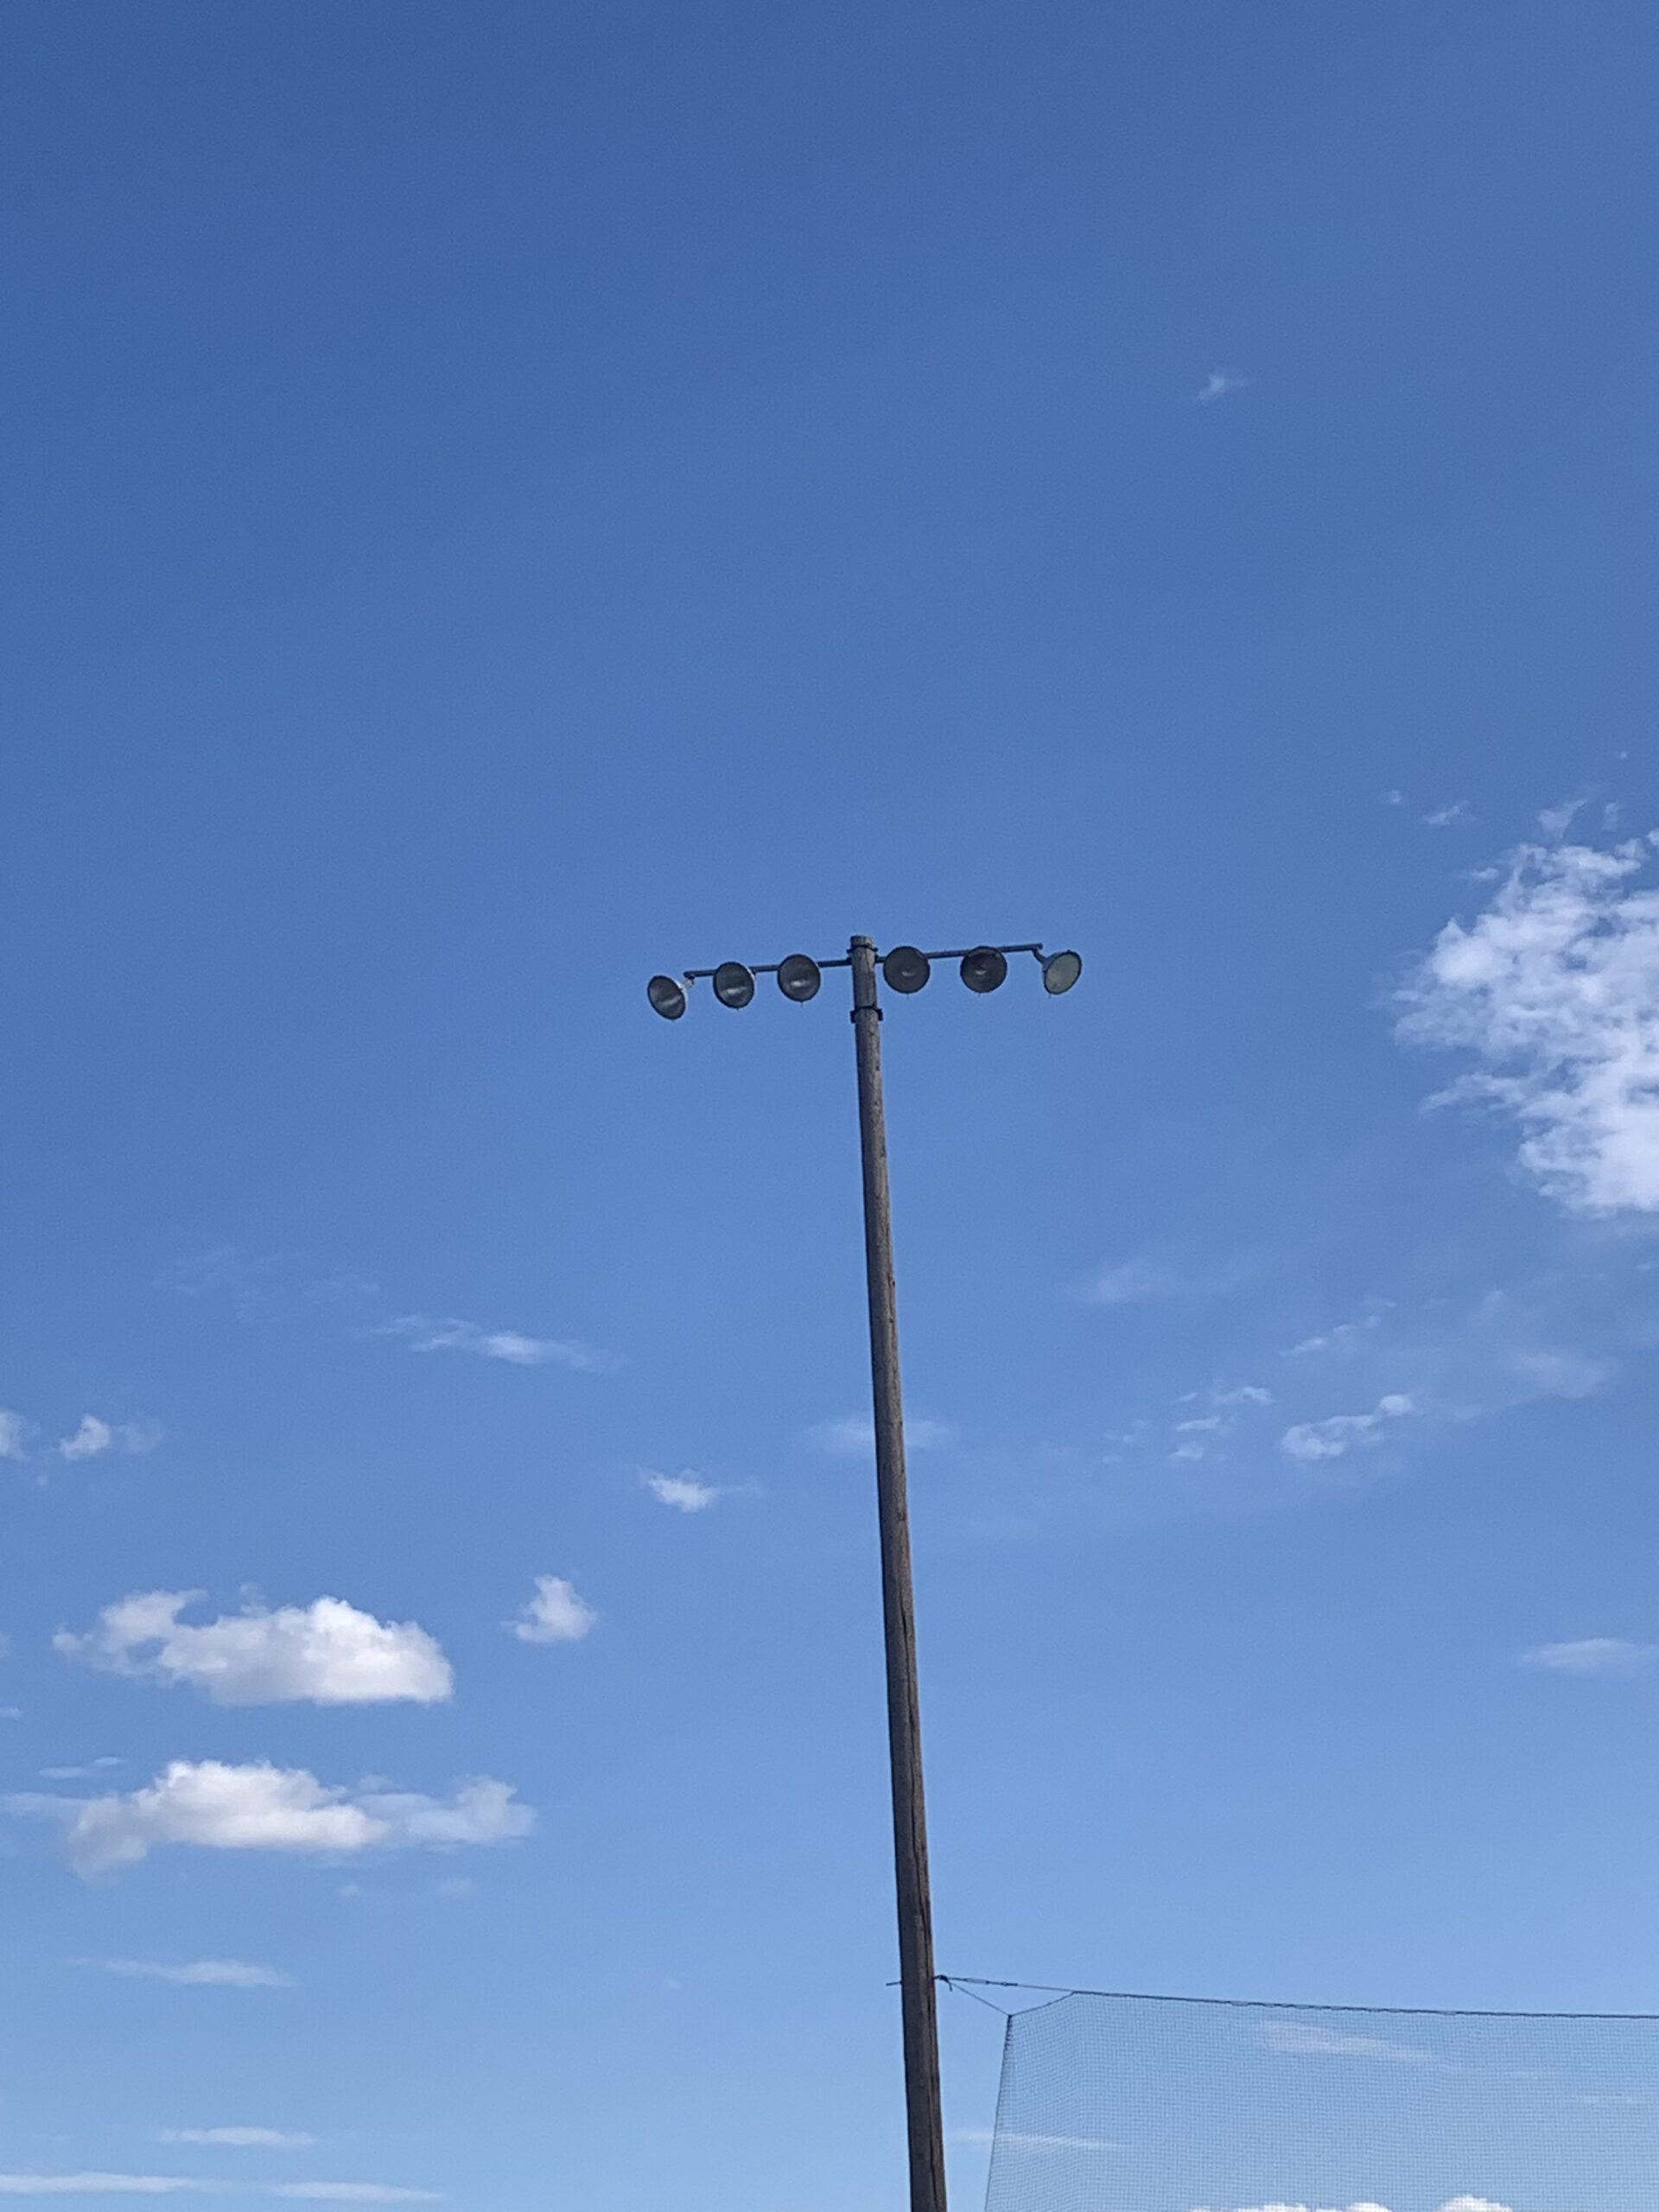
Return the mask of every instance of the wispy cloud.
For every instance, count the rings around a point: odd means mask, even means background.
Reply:
[[[1427,826],[1440,829],[1456,825],[1471,820],[1470,804],[1466,799],[1460,798],[1427,813],[1423,818]]]
[[[375,1333],[403,1338],[413,1351],[423,1353],[453,1351],[522,1367],[554,1365],[577,1371],[595,1373],[613,1371],[621,1363],[616,1356],[579,1341],[538,1337],[512,1329],[492,1329],[467,1320],[406,1314],[378,1325]]]
[[[1206,1410],[1185,1414],[1169,1424],[1167,1464],[1178,1471],[1225,1454],[1223,1446],[1236,1433],[1242,1421],[1273,1402],[1273,1393],[1263,1386],[1248,1383],[1227,1388],[1216,1385],[1206,1390],[1185,1392],[1177,1402],[1187,1406],[1202,1405]]]
[[[119,1977],[150,1979],[181,1986],[206,1986],[250,1989],[289,1988],[296,1986],[292,1976],[270,1967],[236,1960],[213,1959],[174,1963],[120,1959],[75,1961]]]
[[[1089,1302],[1109,1306],[1139,1304],[1173,1296],[1180,1286],[1170,1270],[1153,1264],[1144,1258],[1139,1257],[1107,1265],[1092,1280],[1084,1293]]]
[[[1230,369],[1217,368],[1209,372],[1203,385],[1194,396],[1198,404],[1204,405],[1212,404],[1245,387],[1248,380]]]
[[[808,1433],[818,1448],[836,1457],[868,1457],[874,1449],[874,1425],[869,1416],[854,1414],[817,1423]],[[956,1441],[956,1430],[950,1424],[929,1418],[906,1416],[903,1426],[907,1450],[919,1451],[946,1446]]]
[[[543,1644],[575,1642],[586,1637],[599,1619],[596,1611],[580,1597],[570,1580],[550,1575],[536,1576],[534,1592],[516,1620],[506,1624],[516,1637],[527,1643]]]
[[[76,1430],[70,1435],[60,1440],[56,1446],[57,1453],[66,1460],[73,1461],[99,1455],[111,1449],[115,1440],[115,1432],[111,1425],[97,1416],[89,1414],[83,1415]]]
[[[1332,1415],[1320,1420],[1295,1424],[1286,1430],[1281,1439],[1281,1449],[1294,1460],[1312,1463],[1341,1459],[1354,1448],[1379,1443],[1384,1425],[1413,1413],[1413,1401],[1404,1394],[1392,1393],[1383,1395],[1370,1412]]]
[[[17,1793],[0,1801],[8,1813],[54,1818],[65,1823],[70,1860],[85,1877],[106,1872],[141,1862],[153,1848],[173,1845],[224,1850],[257,1850],[318,1855],[353,1854],[365,1850],[493,1844],[524,1835],[533,1825],[533,1813],[515,1802],[512,1787],[485,1777],[466,1783],[447,1801],[361,1784],[355,1791],[324,1784],[307,1770],[278,1768],[267,1761],[242,1764],[175,1760],[149,1784],[130,1793],[79,1800],[34,1793]]]
[[[1202,1305],[1234,1297],[1260,1281],[1265,1268],[1262,1256],[1255,1253],[1235,1253],[1217,1257],[1154,1249],[1109,1262],[1084,1284],[1080,1294],[1086,1303],[1117,1307],[1169,1301]]]
[[[223,2193],[223,2184],[195,2178],[92,2171],[57,2174],[0,2173],[0,2195],[34,2196],[67,2195],[134,2194],[151,2196],[180,2193]]]
[[[85,1414],[73,1433],[59,1440],[55,1447],[58,1456],[72,1463],[112,1452],[138,1454],[152,1452],[162,1440],[162,1425],[146,1417],[114,1424],[92,1414]]]
[[[1111,2139],[1079,2134],[1037,2133],[1020,2130],[963,2127],[952,2131],[952,2139],[964,2143],[991,2144],[1037,2152],[1098,2152],[1121,2150],[1123,2145]]]
[[[1362,1313],[1286,1344],[1274,1371],[1274,1389],[1253,1380],[1230,1388],[1213,1382],[1181,1394],[1166,1413],[1140,1410],[1104,1436],[1111,1450],[1089,1458],[1124,1469],[1106,1495],[1098,1484],[1052,1494],[1058,1511],[1160,1512],[1177,1503],[1233,1512],[1243,1503],[1291,1505],[1322,1495],[1338,1470],[1345,1485],[1358,1478],[1365,1465],[1390,1467],[1454,1428],[1541,1401],[1583,1399],[1602,1390],[1618,1374],[1621,1350],[1659,1341],[1659,1270],[1624,1243],[1599,1238],[1599,1264],[1586,1271],[1577,1251],[1561,1255],[1562,1230],[1540,1217],[1553,1255],[1549,1267],[1465,1300],[1436,1294],[1409,1302],[1371,1300]]]
[[[318,2139],[308,2133],[264,2126],[232,2125],[220,2126],[168,2128],[158,2131],[158,2139],[163,2142],[210,2146],[271,2149],[302,2149],[315,2146]]]
[[[1477,1067],[1432,1102],[1485,1104],[1513,1117],[1522,1131],[1519,1163],[1545,1192],[1569,1211],[1594,1215],[1659,1211],[1659,892],[1637,883],[1654,857],[1647,838],[1603,850],[1584,845],[1523,846],[1510,857],[1501,886],[1471,924],[1449,921],[1401,988],[1399,1033],[1408,1043],[1471,1053]]]
[[[211,2196],[234,2195],[348,2203],[382,2204],[440,2202],[435,2192],[377,2183],[324,2181],[260,2185],[209,2177],[147,2175],[102,2171],[83,2171],[54,2174],[0,2173],[0,2196],[36,2196],[126,2194],[156,2196],[188,2193]]]
[[[378,1283],[355,1272],[293,1252],[259,1254],[226,1244],[188,1255],[161,1275],[160,1285],[189,1297],[229,1301],[243,1320],[306,1310],[359,1338],[393,1338],[418,1352],[454,1351],[520,1367],[554,1366],[590,1373],[611,1372],[623,1363],[616,1355],[575,1338],[544,1337],[513,1328],[491,1327],[461,1317],[387,1310]]]
[[[89,1413],[82,1415],[74,1431],[59,1439],[50,1448],[53,1456],[70,1465],[108,1453],[143,1454],[155,1450],[164,1434],[160,1423],[145,1415],[115,1422]],[[0,1459],[26,1461],[31,1455],[31,1447],[40,1433],[40,1425],[16,1411],[0,1408]]]
[[[130,1594],[104,1609],[94,1629],[81,1636],[61,1630],[53,1641],[60,1653],[129,1678],[193,1686],[217,1704],[230,1706],[304,1701],[327,1706],[407,1700],[423,1703],[444,1702],[453,1694],[452,1669],[436,1641],[416,1624],[382,1622],[340,1599],[322,1596],[306,1607],[246,1607],[242,1613],[197,1625],[182,1622],[178,1616],[202,1593],[161,1591]]]
[[[1262,2025],[1262,2040],[1268,2051],[1285,2056],[1356,2057],[1387,2063],[1437,2067],[1444,2063],[1435,2055],[1416,2046],[1331,2027],[1322,2023],[1297,2021],[1268,2021]]]
[[[1333,1351],[1351,1351],[1361,1344],[1368,1334],[1381,1328],[1389,1303],[1382,1300],[1360,1320],[1338,1323],[1324,1331],[1307,1337],[1287,1347],[1284,1357],[1299,1357]]]
[[[1235,2209],[1235,2212],[1388,2212],[1388,2208],[1370,2200],[1357,2200],[1343,2208],[1313,2207],[1279,2201],[1265,2205]],[[1510,2209],[1494,2201],[1464,2195],[1449,2200],[1439,2207],[1439,2212],[1510,2212]],[[1210,2207],[1198,2207],[1192,2212],[1210,2212]]]
[[[435,2192],[372,2183],[322,2181],[276,2184],[266,2192],[273,2197],[334,2202],[381,2204],[412,2202],[433,2202],[441,2201]]]
[[[1630,1678],[1652,1672],[1659,1664],[1659,1645],[1603,1637],[1541,1644],[1522,1654],[1521,1663],[1534,1669],[1583,1677]]]
[[[1540,810],[1536,817],[1539,828],[1552,842],[1560,842],[1575,818],[1588,803],[1586,796],[1567,799]],[[1618,810],[1615,807],[1608,810],[1616,822]]]
[[[641,1480],[645,1487],[664,1505],[687,1514],[701,1512],[714,1505],[722,1494],[719,1487],[708,1483],[688,1469],[675,1476],[642,1469]]]

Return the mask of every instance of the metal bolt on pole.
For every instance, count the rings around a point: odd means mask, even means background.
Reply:
[[[872,939],[860,935],[850,941],[852,971],[882,1586],[912,2212],[946,2212],[943,2117],[903,1422],[874,948]]]

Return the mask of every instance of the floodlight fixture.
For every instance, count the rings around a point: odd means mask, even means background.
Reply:
[[[777,977],[779,988],[787,998],[797,1003],[805,1003],[817,995],[822,982],[822,973],[819,964],[809,956],[797,953],[786,957],[778,966]]]
[[[1080,978],[1083,965],[1081,957],[1075,950],[1065,950],[1046,957],[1040,956],[1045,990],[1051,995],[1058,995],[1069,991]]]
[[[721,963],[714,972],[713,985],[715,996],[725,1006],[737,1009],[748,1005],[754,996],[755,984],[753,974],[748,967],[734,960]]]
[[[963,954],[959,966],[962,981],[972,991],[982,995],[994,991],[1005,982],[1007,973],[1007,957],[999,948],[981,946]]]
[[[688,996],[686,988],[676,978],[666,974],[652,976],[647,987],[648,1001],[653,1010],[666,1020],[675,1020],[682,1018],[687,1010]]]
[[[931,973],[929,957],[913,946],[902,945],[892,949],[882,961],[882,974],[888,986],[899,994],[910,995],[919,991],[926,985]]]

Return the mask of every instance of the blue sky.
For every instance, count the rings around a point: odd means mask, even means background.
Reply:
[[[1046,1982],[1376,2002],[1651,2008],[1659,1282],[1654,870],[1654,15],[1632,4],[1155,6],[700,5],[12,0],[6,9],[5,1084],[0,1106],[3,1769],[0,2190],[103,2173],[329,2200],[791,2212],[902,2202],[895,2004],[849,1035],[837,995],[658,1023],[642,998],[652,969],[878,941],[1075,943],[1084,982],[1051,1002],[1028,966],[983,1001],[943,976],[885,1023],[941,1966]],[[945,2008],[957,2196],[976,2201],[995,2082],[995,2020]]]

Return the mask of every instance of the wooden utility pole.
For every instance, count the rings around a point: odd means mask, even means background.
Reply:
[[[800,952],[752,967],[739,962],[652,976],[645,991],[650,1007],[665,1020],[683,1019],[694,983],[707,979],[719,1003],[734,1010],[752,1003],[759,975],[772,975],[786,1000],[802,1006],[817,997],[824,969],[850,969],[853,987],[883,1605],[910,2180],[910,2212],[946,2212],[941,2085],[919,1720],[916,1645],[881,1068],[876,946],[868,937],[855,936],[846,957],[820,961]],[[1007,978],[1008,954],[1031,954],[1037,961],[1049,996],[1069,993],[1082,974],[1082,960],[1072,950],[1049,954],[1039,942],[925,952],[912,944],[893,947],[880,962],[880,974],[892,990],[908,996],[926,986],[933,960],[958,960],[963,984],[979,995],[996,990]]]
[[[850,944],[855,1036],[893,1822],[902,2020],[908,2131],[911,2212],[946,2212],[943,2116],[920,1731],[915,1629],[880,1051],[875,948],[870,938],[858,936]]]

